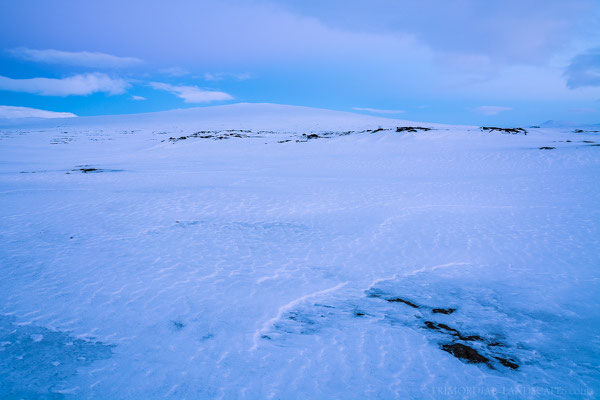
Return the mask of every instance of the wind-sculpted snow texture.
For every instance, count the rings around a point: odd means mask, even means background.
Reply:
[[[585,128],[524,128],[527,134],[393,120],[287,106],[245,104],[144,115],[4,123],[0,137],[0,398],[51,399],[282,399],[597,398],[600,387],[600,275],[600,135]]]

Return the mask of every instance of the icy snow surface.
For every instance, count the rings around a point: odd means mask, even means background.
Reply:
[[[0,398],[53,399],[214,399],[596,398],[600,389],[600,280],[600,133],[561,128],[526,129],[528,135],[394,120],[310,108],[259,104],[240,104],[139,115],[0,122]],[[460,357],[460,344],[474,350],[482,363]],[[410,125],[435,129],[397,132],[396,127]]]

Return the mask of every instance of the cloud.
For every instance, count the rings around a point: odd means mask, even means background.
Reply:
[[[209,81],[219,81],[227,78],[231,78],[240,81],[251,79],[252,77],[250,73],[232,73],[218,72],[216,73],[205,73],[203,76],[204,80]]]
[[[8,119],[13,118],[63,118],[76,117],[76,115],[72,113],[68,112],[57,112],[49,111],[26,107],[10,106],[0,106],[0,118],[4,118]]]
[[[592,108],[572,108],[574,109],[570,109],[567,111],[579,114],[585,114],[596,113],[597,111],[596,109]]]
[[[61,79],[43,78],[16,79],[0,76],[0,90],[29,93],[50,96],[87,95],[98,92],[103,92],[111,95],[124,93],[129,86],[125,80],[119,79],[114,79],[103,73],[90,73],[86,74],[75,75]]]
[[[319,0],[261,0],[293,12],[316,18],[325,25],[351,31],[373,32],[382,34],[411,35],[437,53],[471,55],[475,57],[484,56],[496,62],[537,64],[546,61],[556,52],[576,38],[586,39],[590,37],[590,30],[597,26],[597,0],[506,0],[499,2],[484,2],[477,0],[443,1],[435,0],[407,1],[371,0],[367,2],[359,0],[330,0],[326,2]]]
[[[402,110],[390,110],[380,109],[368,108],[354,107],[351,109],[358,111],[364,111],[373,113],[384,114],[396,114],[403,113],[406,111]]]
[[[83,51],[79,52],[73,52],[50,49],[40,50],[26,48],[22,47],[9,50],[9,53],[16,57],[24,60],[43,63],[68,65],[97,68],[115,68],[135,66],[144,62],[138,58],[130,57],[120,57],[104,53]]]
[[[474,111],[480,114],[488,116],[495,115],[505,111],[509,111],[513,109],[509,107],[497,106],[479,106],[474,109]]]
[[[139,101],[148,100],[145,97],[134,95],[133,95],[130,97],[134,100]]]
[[[598,36],[597,0],[507,0],[500,2],[473,0],[446,1],[342,0],[226,0],[217,2],[179,1],[177,8],[158,0],[151,0],[144,6],[142,15],[137,1],[124,3],[117,0],[94,2],[41,2],[22,0],[7,3],[0,14],[0,46],[24,45],[35,48],[96,49],[119,55],[134,55],[144,60],[147,74],[137,76],[147,81],[176,82],[156,74],[160,68],[178,66],[191,72],[177,84],[212,87],[208,82],[229,82],[218,75],[220,71],[249,71],[262,81],[240,87],[235,93],[251,101],[316,102],[340,108],[370,103],[364,99],[381,99],[381,108],[395,108],[384,99],[397,99],[400,93],[406,104],[418,104],[432,100],[457,105],[463,112],[474,115],[468,104],[510,104],[521,100],[564,101],[566,97],[580,102],[590,97],[596,99],[600,96],[587,90],[569,90],[558,66],[580,46],[595,47],[594,38]],[[429,113],[432,117],[443,112],[436,105]],[[521,113],[504,113],[511,117],[520,118]],[[56,21],[60,16],[61,26],[57,30]],[[222,91],[234,91],[223,84]],[[562,113],[571,106],[562,105]]]
[[[177,8],[158,0],[151,0],[143,6],[134,1],[125,5],[119,0],[107,0],[91,4],[60,2],[45,2],[33,3],[29,0],[13,2],[0,13],[0,38],[28,38],[32,36],[45,43],[56,43],[55,47],[71,48],[81,43],[120,54],[133,54],[160,68],[179,67],[194,71],[253,71],[264,65],[278,69],[282,63],[312,62],[312,60],[335,60],[339,56],[352,59],[366,59],[380,53],[407,54],[414,60],[415,54],[405,51],[403,37],[384,38],[383,43],[377,43],[380,36],[331,28],[312,17],[307,17],[282,8],[277,2],[266,3],[261,0],[227,0],[215,2],[200,2],[192,0],[182,0]],[[55,20],[61,16],[61,27],[57,30]],[[35,15],[48,15],[48,19],[39,19]],[[31,13],[32,6],[36,8],[36,13]],[[141,6],[145,11],[140,15]]]
[[[179,67],[170,67],[168,68],[163,68],[158,71],[161,73],[169,76],[178,77],[184,76],[190,73],[190,72],[183,68]]]
[[[174,86],[169,84],[157,82],[151,82],[150,85],[153,89],[168,91],[183,99],[187,103],[203,103],[217,101],[232,100],[234,97],[227,93],[219,91],[205,90],[195,86]]]
[[[600,86],[600,47],[596,47],[588,50],[587,52],[580,54],[573,58],[562,76],[567,79],[567,86],[571,89],[588,86]]]

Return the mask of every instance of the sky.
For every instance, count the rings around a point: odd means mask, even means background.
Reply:
[[[79,116],[135,113],[246,102],[262,102],[309,106],[419,121],[461,124],[535,125],[550,120],[580,123],[600,123],[600,0],[506,0],[499,2],[480,0],[366,0],[278,0],[160,1],[0,0],[0,116]]]

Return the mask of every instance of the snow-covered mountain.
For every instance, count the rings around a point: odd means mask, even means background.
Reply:
[[[600,389],[598,331],[600,324],[600,215],[600,134],[563,128],[497,130],[402,121],[327,110],[266,104],[238,104],[135,115],[4,121],[0,131],[0,398],[223,398],[391,399],[396,398],[596,398]]]
[[[114,126],[138,128],[154,127],[159,128],[177,127],[182,128],[226,129],[278,130],[288,131],[299,130],[322,131],[326,130],[365,129],[381,126],[390,127],[400,124],[406,124],[410,121],[397,120],[354,113],[337,111],[307,107],[262,103],[237,103],[239,104],[181,109],[150,113],[107,116],[45,119],[23,119],[1,120],[0,126],[8,127],[12,126],[47,127],[103,127]]]
[[[575,128],[596,127],[600,127],[600,124],[583,124],[570,121],[562,121],[548,120],[541,124],[540,123],[540,127],[545,128]]]

